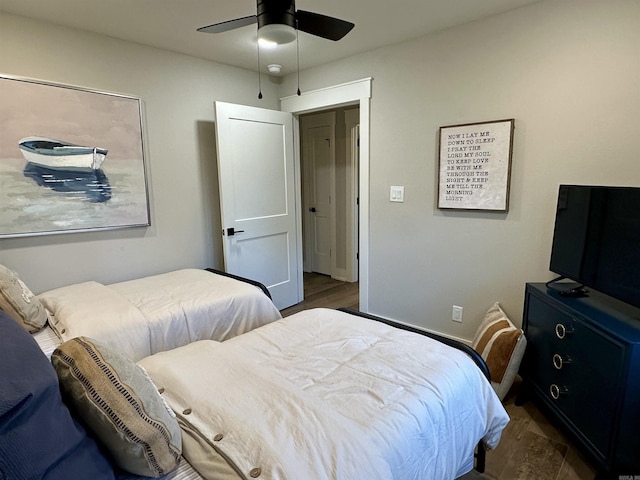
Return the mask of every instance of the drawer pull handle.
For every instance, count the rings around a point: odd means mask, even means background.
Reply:
[[[562,368],[571,364],[571,359],[569,356],[565,355],[558,354],[554,354],[553,357],[553,363],[554,367],[558,370],[561,370]]]
[[[560,324],[556,324],[555,329],[556,336],[560,339],[564,339],[566,335],[573,333],[573,328],[571,327],[568,328],[564,326],[565,325],[558,323]]]
[[[550,389],[550,393],[552,397],[555,401],[559,399],[561,395],[566,395],[568,392],[567,388],[563,386],[562,387],[557,385],[558,384],[551,384]]]

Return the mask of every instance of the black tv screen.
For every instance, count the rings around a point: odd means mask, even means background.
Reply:
[[[640,308],[640,188],[573,185],[560,185],[559,190],[550,265],[550,270],[562,276]]]

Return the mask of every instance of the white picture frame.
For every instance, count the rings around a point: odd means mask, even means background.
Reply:
[[[43,81],[0,75],[0,238],[90,231],[120,228],[150,226],[150,218],[143,138],[142,103],[139,98]]]

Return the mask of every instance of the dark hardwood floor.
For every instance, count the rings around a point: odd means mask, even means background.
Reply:
[[[460,480],[594,480],[596,472],[585,460],[580,453],[562,433],[552,425],[531,401],[522,406],[515,406],[515,395],[520,385],[517,380],[513,388],[505,398],[504,405],[511,418],[510,422],[503,433],[501,441],[496,449],[487,453],[486,472],[482,474],[473,471],[463,476]],[[341,282],[324,275],[305,273],[304,281],[305,291],[305,298],[302,303],[286,309],[281,312],[284,317],[305,309],[321,307],[330,308],[358,308],[358,284]]]
[[[359,287],[358,283],[348,283],[332,279],[330,276],[304,272],[304,301],[281,311],[282,316],[287,316],[302,310],[321,307],[326,308],[351,308],[358,309],[359,305]]]
[[[495,450],[487,452],[486,472],[482,474],[473,471],[463,476],[460,480],[594,480],[596,473],[577,449],[542,413],[531,401],[521,406],[515,406],[515,398],[520,382],[518,378],[511,390],[504,399],[503,403],[511,419],[504,431],[499,445]]]

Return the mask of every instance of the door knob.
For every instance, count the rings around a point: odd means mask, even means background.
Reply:
[[[236,234],[237,233],[241,233],[245,231],[243,230],[235,230],[235,228],[234,227],[230,227],[228,228],[227,229],[227,234],[228,236],[232,236]]]
[[[315,213],[317,211],[315,207],[310,207],[309,210],[310,212]]]

